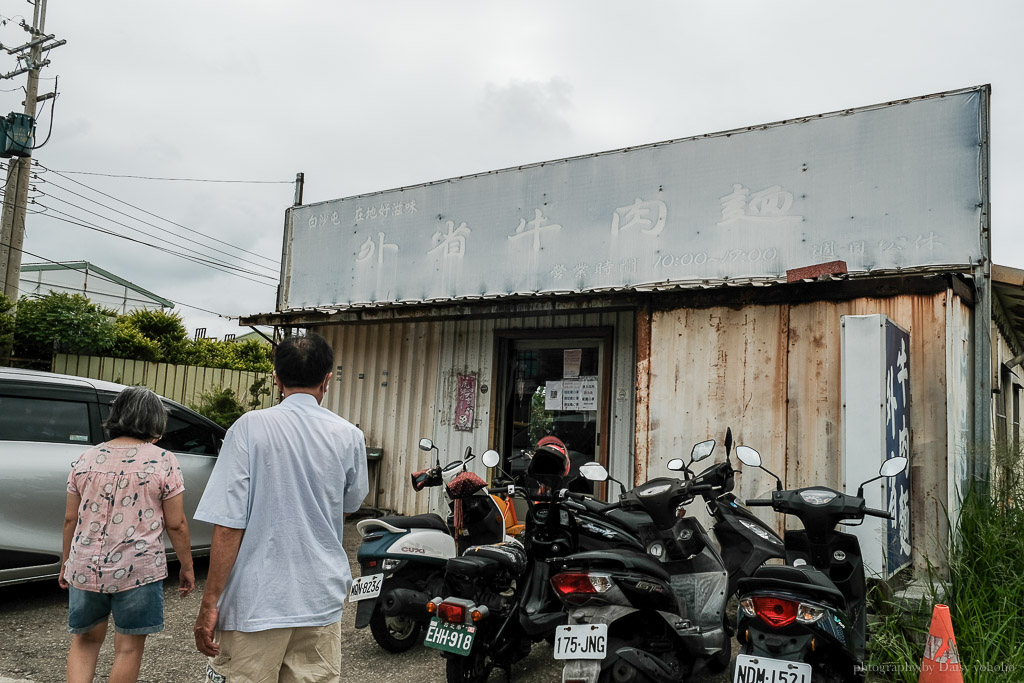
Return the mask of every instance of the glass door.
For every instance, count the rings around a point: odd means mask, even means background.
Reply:
[[[503,338],[502,349],[504,373],[499,413],[503,418],[501,446],[505,470],[516,476],[526,469],[528,456],[542,437],[552,435],[561,439],[568,449],[571,463],[569,489],[594,494],[594,484],[578,476],[579,465],[593,461],[608,463],[602,437],[607,431],[607,335],[556,337],[523,336]]]

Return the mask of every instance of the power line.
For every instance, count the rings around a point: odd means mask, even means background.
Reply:
[[[293,180],[276,181],[264,180],[209,179],[191,178],[157,177],[136,175],[120,174],[111,174],[94,172],[72,171],[67,170],[59,171],[53,170],[56,172],[66,174],[86,175],[116,178],[139,179],[161,181],[190,182],[217,183],[250,184],[294,184]]]
[[[49,218],[82,227],[156,249],[163,252],[243,279],[268,287],[276,287],[276,284],[272,284],[251,278],[225,268],[233,268],[229,266],[224,267],[214,262],[186,253],[178,252],[112,231],[83,221],[72,215],[51,207],[40,204],[54,213],[70,217],[62,218],[58,215],[47,214]]]
[[[160,226],[136,217],[84,195],[42,178],[38,178],[39,181],[50,185],[73,195],[94,203],[104,208],[133,220],[175,236],[189,241],[202,247],[260,268],[269,269],[269,267],[264,265],[235,255],[215,247],[205,245],[168,230]],[[74,205],[50,193],[48,196],[85,211],[90,210]],[[158,239],[164,239],[144,232],[142,233]],[[126,225],[120,224],[131,229],[136,229]],[[274,273],[275,278],[278,273]]]
[[[163,217],[137,206],[113,196],[65,175],[58,171],[48,168],[37,162],[36,166],[45,172],[49,171],[67,180],[134,209],[158,219],[197,234],[202,234],[202,233],[186,226]],[[213,237],[203,235],[208,239],[226,245],[270,262],[279,267],[279,261],[245,249],[231,244]]]
[[[57,265],[69,269],[73,269],[63,263],[52,260],[37,254],[18,248],[6,243],[0,243],[4,246],[7,246],[20,252],[54,265]],[[215,315],[230,320],[238,320],[241,316],[232,316],[213,311],[170,299],[172,303]],[[93,277],[115,284],[121,284],[97,273],[93,273]],[[19,287],[18,291],[30,296],[37,298],[44,296],[26,291]]]
[[[46,214],[49,218],[85,228],[113,236],[156,249],[163,252],[179,257],[197,264],[206,266],[224,273],[266,286],[273,287],[277,286],[269,283],[256,280],[220,267],[218,263],[187,253],[178,252],[147,242],[95,225],[66,212],[44,205],[33,200],[32,202],[46,210],[51,211],[58,215]],[[243,272],[249,272],[234,266],[227,265],[226,267]],[[60,215],[69,217],[61,219]]]
[[[39,192],[43,195],[115,224],[150,237],[175,246],[180,246],[170,240],[126,224],[80,206],[55,195]],[[276,274],[270,275],[246,269],[205,254],[191,250],[196,257],[201,257],[204,262],[221,266],[226,268],[258,277],[277,280]],[[82,218],[39,203],[39,205],[79,221],[85,221]],[[116,232],[104,229],[108,234],[129,238]],[[151,246],[155,245],[137,240],[132,240]],[[92,223],[90,227],[99,227]]]

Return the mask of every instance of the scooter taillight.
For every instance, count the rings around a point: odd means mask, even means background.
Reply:
[[[604,593],[611,589],[614,584],[609,575],[601,573],[573,572],[562,572],[552,577],[550,582],[557,595],[565,602],[572,604],[582,604],[594,595]]]
[[[442,602],[437,608],[437,616],[443,621],[450,623],[463,623],[465,619],[465,608],[463,605],[446,602]]]
[[[752,598],[754,613],[769,625],[775,628],[782,628],[793,622],[797,618],[798,603],[794,601],[773,597],[762,596]]]

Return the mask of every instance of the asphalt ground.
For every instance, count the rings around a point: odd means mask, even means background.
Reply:
[[[65,680],[66,657],[71,638],[66,629],[67,595],[53,580],[0,588],[0,683],[31,681],[57,682]],[[177,596],[177,564],[170,565],[171,574],[165,582],[165,629],[148,638],[139,680],[143,683],[178,683],[202,681],[206,660],[195,648],[192,630],[208,568],[205,560],[196,560],[197,591],[183,599]],[[355,608],[347,606],[342,617],[343,679],[382,683],[445,682],[444,661],[435,650],[419,647],[402,654],[388,654],[375,643],[369,629],[354,629]],[[535,645],[530,655],[515,667],[512,679],[518,683],[555,683],[561,680],[561,665],[553,659],[551,647],[543,642]],[[113,658],[112,629],[101,651],[95,682],[105,682]],[[354,524],[346,524],[345,545],[353,565],[359,540]],[[727,683],[728,677],[723,675],[693,679],[702,683]],[[491,675],[491,681],[505,681],[504,672],[497,670]]]

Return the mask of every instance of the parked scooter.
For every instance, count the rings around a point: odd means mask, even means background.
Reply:
[[[630,515],[615,518],[602,513],[619,507],[594,501],[562,488],[568,483],[569,461],[566,450],[555,443],[537,447],[526,471],[527,482],[543,486],[547,493],[530,495],[524,487],[516,487],[516,495],[532,499],[521,543],[509,542],[499,545],[476,546],[448,562],[444,591],[427,606],[434,616],[423,644],[443,651],[446,662],[447,681],[477,683],[485,681],[495,666],[511,671],[512,665],[528,654],[534,642],[553,636],[556,627],[566,621],[565,611],[550,589],[548,560],[575,552],[584,539],[589,544],[605,543],[605,547],[644,549]]]
[[[466,464],[476,457],[468,447],[463,459],[450,462],[442,467],[437,456],[434,467],[411,475],[414,490],[443,486],[451,509],[448,521],[433,513],[410,516],[393,515],[359,521],[356,527],[363,539],[356,555],[363,575],[354,580],[350,593],[350,601],[357,602],[356,629],[369,626],[376,642],[388,652],[402,652],[418,644],[423,628],[431,620],[425,609],[426,603],[442,589],[446,561],[456,556],[459,549],[478,544],[499,543],[505,539],[505,505],[487,493],[485,481],[466,469]],[[421,439],[419,446],[421,450],[438,452],[430,439]],[[487,451],[484,455],[485,463],[497,456],[497,452]]]
[[[688,466],[711,455],[715,442],[711,440],[695,445],[689,465],[676,458],[668,466],[684,472],[684,479],[659,477],[619,496],[622,509],[642,510],[652,521],[639,532],[646,547],[640,552],[579,552],[554,563],[560,571],[551,578],[551,585],[570,613],[569,624],[558,629],[554,646],[554,658],[564,660],[563,679],[588,683],[603,681],[676,683],[705,670],[724,671],[730,660],[730,637],[726,630],[726,604],[728,597],[728,576],[724,562],[699,520],[679,514],[699,493],[715,501],[732,482],[725,466],[715,466],[696,478]],[[588,477],[599,481],[608,475],[596,462],[580,469]]]
[[[785,553],[783,540],[775,530],[743,506],[741,501],[732,493],[735,481],[735,473],[730,458],[733,442],[730,427],[726,433],[724,444],[726,457],[724,462],[711,465],[694,477],[694,484],[705,484],[711,487],[699,494],[703,499],[709,513],[715,520],[712,530],[729,577],[728,596],[735,594],[739,579],[748,577],[769,559],[783,558]],[[714,439],[695,444],[690,463],[703,459],[698,453],[707,450],[710,455],[716,445]],[[684,469],[682,459],[673,459],[668,462],[668,469],[678,471]],[[734,624],[729,623],[730,633]]]
[[[770,499],[747,500],[749,506],[770,506],[777,512],[799,517],[805,529],[785,531],[786,566],[762,566],[750,578],[739,580],[740,608],[737,638],[742,647],[733,676],[734,683],[781,681],[788,683],[841,683],[864,680],[866,613],[866,583],[858,537],[836,530],[841,521],[863,521],[865,515],[888,519],[888,512],[864,507],[863,486],[879,478],[893,477],[906,469],[907,457],[891,457],[881,465],[878,476],[861,485],[855,496],[819,486],[784,491],[779,477]],[[756,450],[740,445],[736,456],[745,464],[766,471]]]

